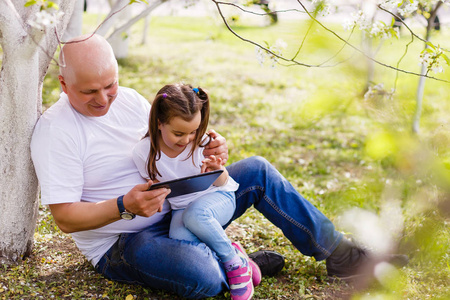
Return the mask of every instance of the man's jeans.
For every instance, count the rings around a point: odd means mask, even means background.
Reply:
[[[117,242],[102,258],[97,266],[97,270],[106,277],[113,280],[144,285],[152,288],[170,291],[187,298],[201,298],[215,296],[228,287],[224,271],[216,256],[205,244],[171,239],[168,236],[170,220],[170,213],[162,221],[141,232],[129,234],[122,234]],[[269,163],[262,157],[252,157],[233,164],[228,167],[229,174],[241,185],[236,193],[236,210],[231,220],[238,218],[252,205],[274,224],[280,228],[284,234],[301,253],[322,260],[328,257],[337,246],[342,237],[340,233],[336,231],[332,223],[316,208],[298,193],[286,179]]]

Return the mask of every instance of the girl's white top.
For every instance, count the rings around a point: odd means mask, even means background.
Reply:
[[[161,182],[198,174],[200,173],[202,162],[205,158],[203,154],[204,147],[197,147],[192,156],[188,158],[193,143],[190,143],[181,154],[174,158],[170,158],[161,151],[161,157],[156,162],[157,168],[161,176],[158,175],[156,179]],[[171,205],[172,209],[181,209],[186,207],[187,205],[200,196],[217,191],[228,191],[233,192],[237,190],[239,185],[229,176],[226,184],[218,187],[213,185],[206,190],[200,192],[183,195],[167,199]],[[140,173],[143,178],[149,178],[147,170],[147,161],[150,149],[150,138],[148,137],[141,140],[135,147],[133,151],[133,159]]]

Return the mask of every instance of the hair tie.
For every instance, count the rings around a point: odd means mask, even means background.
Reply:
[[[199,93],[199,89],[197,88],[193,88],[193,90],[197,95]]]
[[[168,96],[167,95],[166,93],[163,93],[162,96],[164,99]]]

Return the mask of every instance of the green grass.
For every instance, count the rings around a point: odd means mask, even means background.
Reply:
[[[286,256],[286,268],[274,278],[264,278],[260,287],[256,288],[254,299],[337,299],[351,296],[355,299],[444,299],[450,297],[450,236],[448,198],[450,150],[448,84],[429,80],[426,85],[421,134],[417,137],[410,134],[417,77],[400,74],[394,99],[379,98],[364,102],[363,95],[366,78],[366,61],[347,48],[334,61],[353,58],[332,68],[272,67],[268,64],[261,66],[257,61],[254,47],[235,38],[216,20],[205,18],[153,17],[147,45],[140,45],[142,23],[133,28],[129,58],[120,61],[120,84],[134,88],[150,100],[164,84],[182,81],[206,88],[212,99],[211,127],[227,138],[231,163],[253,155],[264,156],[307,198],[337,224],[343,212],[352,207],[362,208],[383,215],[382,203],[400,200],[404,225],[401,237],[397,239],[399,251],[411,255],[411,263],[387,283],[376,283],[361,290],[339,283],[327,281],[325,264],[300,254],[278,230],[252,208],[228,230],[230,238],[241,241],[249,252],[261,249],[274,249]],[[138,299],[177,299],[172,295],[140,287],[111,282],[98,275],[77,250],[69,236],[61,233],[55,225],[47,209],[41,207],[33,254],[19,266],[3,266],[0,272],[0,299],[34,299],[38,297],[60,299],[125,299],[129,294]],[[235,29],[241,34],[261,42],[281,38],[290,43],[285,52],[290,55],[296,52],[295,42],[306,32],[308,22],[287,21],[268,28],[239,26]],[[315,28],[298,57],[302,62],[313,64],[322,62],[336,53],[342,44],[320,28]],[[409,39],[405,37],[382,47],[376,58],[394,65],[403,52],[401,48]],[[50,106],[58,97],[57,69],[52,65],[44,84],[44,107]],[[377,83],[383,82],[387,91],[394,86],[395,72],[378,66],[374,75]],[[410,53],[401,65],[416,73],[419,69],[415,53]],[[378,132],[386,132],[392,139],[376,139],[369,147],[368,138]],[[85,16],[86,32],[94,28],[96,16]],[[443,30],[437,38],[448,41],[448,34]],[[420,50],[422,46],[414,42],[411,51]],[[358,37],[352,36],[351,41],[359,45]],[[338,224],[339,230],[352,234]],[[226,299],[226,295],[220,295],[216,299]],[[449,79],[448,72],[440,77]]]

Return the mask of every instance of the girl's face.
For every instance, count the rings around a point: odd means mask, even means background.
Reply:
[[[161,133],[161,141],[160,139],[161,151],[163,152],[168,156],[173,158],[177,156],[185,149],[188,144],[194,140],[196,133],[201,121],[201,115],[200,111],[195,114],[193,119],[190,121],[186,121],[179,117],[175,117],[171,119],[169,123],[164,124],[159,122],[158,127]]]

